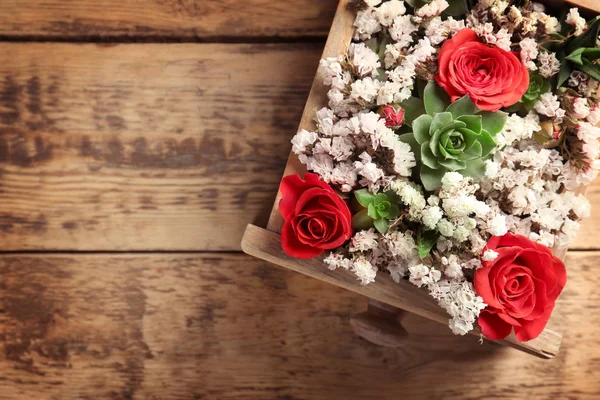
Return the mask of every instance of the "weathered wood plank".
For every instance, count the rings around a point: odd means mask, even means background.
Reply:
[[[239,250],[243,229],[249,223],[265,226],[291,146],[289,140],[296,131],[321,51],[319,44],[253,45],[193,44],[96,46],[92,45],[2,43],[0,49],[0,250]],[[573,249],[599,249],[600,245],[595,239],[600,233],[600,182],[595,182],[588,191],[595,215],[585,222]]]
[[[425,289],[420,289],[406,281],[395,283],[389,275],[384,274],[378,277],[375,283],[368,285],[361,285],[353,274],[342,269],[332,271],[324,267],[322,260],[324,256],[304,260],[291,257],[285,254],[281,248],[279,235],[250,224],[246,229],[242,243],[242,247],[245,253],[317,279],[346,289],[383,303],[446,325],[448,321],[448,314],[439,307],[436,301],[430,297]],[[542,358],[552,358],[558,353],[562,338],[560,333],[546,329],[537,338],[529,342],[521,343],[512,335],[498,343],[506,345]],[[473,335],[480,336],[480,332],[472,331]]]
[[[237,250],[245,225],[253,220],[265,224],[289,151],[289,140],[295,132],[321,52],[321,44],[255,45],[193,44],[96,46],[92,45],[2,43],[0,47],[0,210],[1,250],[37,249],[112,250],[122,249]]]
[[[182,40],[243,38],[247,40],[264,37],[289,37],[326,36],[337,4],[337,0],[291,0],[281,1],[253,0],[124,0],[20,0],[3,2],[0,8],[0,35],[13,38],[32,37],[51,39],[121,38],[172,39]]]
[[[475,337],[455,337],[442,325],[409,315],[403,324],[409,330],[406,346],[394,350],[378,347],[354,336],[348,323],[349,316],[367,307],[364,297],[242,255],[216,254],[32,256],[0,256],[0,398],[71,399],[124,398],[143,399],[242,399],[342,399],[355,398],[386,399],[401,392],[403,398],[428,399],[557,399],[562,398],[595,399],[600,396],[600,317],[596,311],[600,305],[599,277],[595,270],[599,253],[577,252],[568,254],[569,282],[550,323],[566,333],[562,350],[554,360],[542,360],[488,343],[479,346]]]

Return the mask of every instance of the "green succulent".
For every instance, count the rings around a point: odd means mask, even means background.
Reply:
[[[388,191],[384,193],[374,194],[370,193],[367,189],[362,189],[354,192],[356,200],[360,205],[362,209],[353,217],[352,222],[354,230],[363,230],[368,229],[374,226],[380,233],[386,233],[389,227],[389,221],[398,217],[400,212],[398,205],[398,195],[393,191]]]
[[[551,90],[550,80],[544,78],[538,74],[530,73],[530,84],[528,89],[521,99],[520,103],[527,111],[531,111],[534,107],[535,103],[540,99],[541,95]]]
[[[423,99],[427,114],[421,115],[411,123],[414,132],[400,136],[401,140],[411,145],[420,166],[420,179],[426,190],[433,191],[441,185],[441,179],[447,171],[457,171],[464,175],[479,179],[483,177],[485,170],[484,159],[490,155],[497,145],[493,137],[500,132],[504,126],[507,115],[502,112],[493,112],[481,111],[474,105],[469,96],[464,96],[451,104],[447,94],[431,80],[425,89]]]

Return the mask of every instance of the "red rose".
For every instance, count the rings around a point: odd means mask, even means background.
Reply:
[[[280,211],[285,220],[281,233],[281,242],[283,250],[289,255],[298,258],[311,258],[321,254],[324,250],[335,249],[351,238],[352,232],[351,220],[352,216],[347,204],[341,199],[329,185],[319,179],[316,174],[306,173],[304,181],[297,174],[284,177],[281,184],[282,197],[279,204]]]
[[[495,111],[518,102],[528,89],[529,85],[529,75],[525,66],[515,54],[496,47],[492,47],[480,42],[476,34],[473,30],[466,28],[458,32],[453,38],[446,41],[440,49],[438,62],[439,70],[435,78],[437,82],[451,97],[453,102],[467,93],[473,101],[481,110]]]
[[[481,296],[488,307],[481,312],[478,321],[484,336],[492,340],[504,339],[514,327],[517,341],[528,341],[537,337],[543,330],[550,316],[556,301],[566,282],[566,271],[563,262],[552,254],[549,248],[534,242],[521,235],[514,235],[509,233],[501,237],[492,237],[484,250],[495,250],[498,254],[497,258],[491,261],[483,261],[483,267],[477,270],[474,277],[474,285],[477,295]]]
[[[378,113],[385,122],[386,127],[393,128],[398,128],[402,126],[404,122],[405,111],[399,106],[384,105],[378,109]]]

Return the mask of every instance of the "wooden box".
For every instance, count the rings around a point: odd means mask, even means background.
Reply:
[[[289,257],[283,251],[280,245],[279,233],[284,221],[280,214],[278,204],[282,193],[278,193],[266,229],[249,224],[242,240],[242,248],[245,253],[289,269],[366,296],[369,300],[369,308],[366,313],[358,314],[351,322],[355,331],[361,336],[377,344],[396,347],[406,332],[397,321],[402,310],[447,325],[449,316],[424,289],[420,289],[404,280],[399,283],[394,282],[389,275],[379,274],[375,282],[363,287],[351,272],[341,269],[330,271],[323,262],[323,256],[305,260]],[[327,41],[322,58],[337,57],[345,52],[353,36],[354,13],[348,9],[349,0],[340,1]],[[562,338],[560,333],[547,329],[537,338],[528,342],[518,342],[513,334],[498,342],[542,358],[553,358],[558,352]],[[305,129],[310,131],[315,129],[314,118],[315,112],[327,104],[327,90],[320,77],[315,76],[298,130]],[[303,175],[306,171],[305,167],[292,152],[285,169],[284,175],[298,174]],[[600,3],[596,0],[574,0],[568,2],[595,12],[600,12]],[[564,259],[567,249],[554,249],[555,254]],[[560,5],[561,1],[549,0],[544,3],[554,6]],[[470,334],[480,337],[480,333],[476,328]]]

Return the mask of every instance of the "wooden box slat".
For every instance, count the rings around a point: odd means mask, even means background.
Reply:
[[[448,324],[449,316],[424,289],[420,289],[406,281],[395,283],[388,275],[380,274],[374,283],[364,286],[359,284],[350,272],[343,270],[330,271],[323,263],[322,257],[306,260],[295,259],[288,256],[282,251],[277,233],[281,230],[283,219],[279,210],[280,192],[278,192],[266,230],[252,225],[248,226],[241,247],[246,253],[263,259],[284,267],[363,295],[376,300],[441,323]],[[322,58],[336,57],[345,52],[352,38],[354,14],[348,10],[349,0],[340,0],[339,5]],[[562,335],[546,328],[539,337],[529,342],[518,342],[513,333],[500,343],[543,358],[552,358],[558,353],[562,339]],[[315,129],[314,116],[316,111],[327,104],[327,88],[323,85],[321,77],[317,75],[314,80],[298,130],[306,129],[310,131]],[[302,175],[307,171],[295,155],[291,153],[283,176],[294,174]],[[595,1],[581,0],[574,0],[567,3],[600,12],[600,3]],[[552,251],[563,260],[566,255],[567,248],[556,248]],[[471,334],[479,336],[481,332],[474,330]],[[556,1],[548,0],[547,2],[556,5]],[[584,187],[579,192],[586,192]]]

